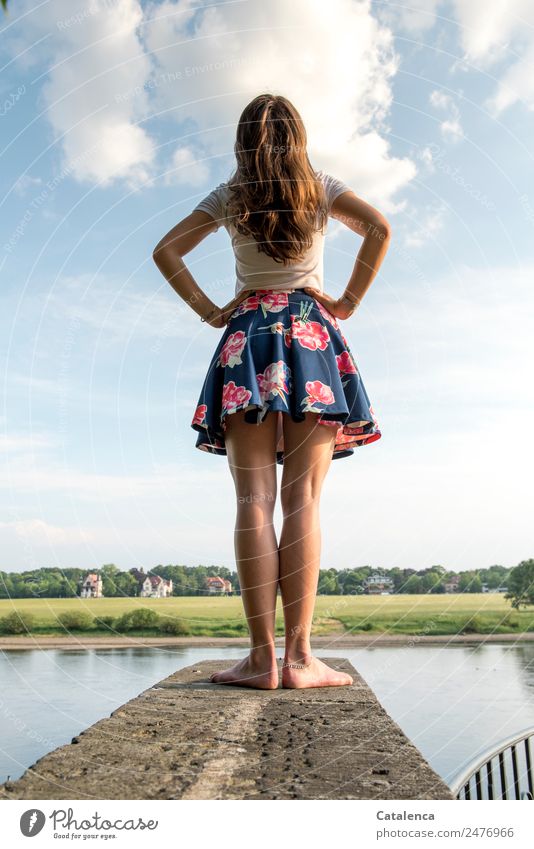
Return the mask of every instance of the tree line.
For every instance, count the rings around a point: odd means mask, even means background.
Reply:
[[[459,575],[458,592],[480,593],[485,585],[490,591],[509,584],[513,570],[496,564],[481,570],[454,572],[437,565],[422,570],[393,568],[389,569],[377,569],[370,566],[337,570],[333,568],[319,570],[318,593],[322,595],[352,595],[364,592],[367,579],[376,573],[391,582],[391,592],[401,594],[445,593],[447,584],[454,576]],[[19,573],[0,571],[0,598],[65,598],[79,596],[81,583],[88,573],[87,569],[74,568],[45,567]],[[160,576],[165,579],[173,579],[173,596],[207,596],[206,576],[218,576],[229,580],[235,593],[239,593],[239,582],[237,573],[225,567],[214,566],[158,565],[146,573]],[[128,570],[124,571],[112,563],[92,570],[101,576],[104,597],[135,597],[138,593],[138,582]]]
[[[90,571],[99,574],[102,580],[102,589],[104,597],[134,597],[138,595],[139,583],[130,572],[121,570],[115,564],[106,564],[99,568],[91,569],[48,567],[18,573],[0,571],[0,598],[67,598],[79,596],[82,582]],[[158,575],[165,579],[173,579],[173,595],[178,596],[207,595],[206,576],[219,576],[231,581],[234,592],[239,592],[239,584],[237,574],[224,567],[211,566],[159,565],[145,573],[149,575]]]
[[[342,595],[359,593],[364,591],[366,580],[372,575],[379,574],[392,582],[391,593],[402,594],[446,593],[446,583],[459,575],[458,592],[481,593],[485,585],[490,591],[506,585],[512,569],[497,565],[493,565],[485,569],[456,572],[446,569],[440,565],[434,565],[422,570],[407,568],[375,569],[369,566],[356,569],[345,569],[341,570],[331,569],[321,570],[319,579],[318,593],[328,595]]]

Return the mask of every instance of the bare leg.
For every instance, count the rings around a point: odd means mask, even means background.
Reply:
[[[243,603],[250,633],[251,645],[249,656],[229,669],[212,674],[213,682],[270,689],[279,686],[274,643],[276,601],[279,573],[278,549],[273,520],[276,492],[276,442],[277,414],[269,413],[260,425],[245,423],[243,411],[228,415],[225,436],[228,460],[236,490],[237,510],[234,540],[237,566]]]
[[[286,640],[285,661],[306,665],[306,669],[282,668],[282,683],[284,687],[299,688],[348,685],[354,682],[350,675],[333,670],[311,654],[310,635],[319,574],[321,542],[319,508],[322,485],[331,462],[336,428],[317,423],[317,414],[307,412],[305,422],[296,423],[288,416],[284,416],[284,461],[281,488],[281,501],[284,519],[279,548],[280,572],[280,587],[284,610]]]

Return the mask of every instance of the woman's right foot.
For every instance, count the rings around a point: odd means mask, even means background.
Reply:
[[[254,657],[250,654],[245,658],[230,668],[212,673],[209,679],[211,683],[226,684],[237,686],[246,686],[261,689],[274,689],[278,687],[278,672],[274,650],[272,655],[260,655],[260,657]]]
[[[353,678],[347,673],[332,669],[319,659],[315,657],[306,657],[297,662],[306,664],[305,668],[286,667],[282,665],[282,687],[299,689],[302,688],[335,686],[347,686],[353,684]]]

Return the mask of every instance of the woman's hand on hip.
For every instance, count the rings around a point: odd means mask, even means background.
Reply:
[[[341,299],[336,299],[324,292],[320,292],[312,287],[304,287],[304,291],[322,304],[333,316],[342,320],[347,319],[352,316],[357,308],[357,304],[352,305],[346,301]]]
[[[251,295],[251,291],[244,291],[230,301],[224,306],[218,309],[209,320],[205,321],[212,327],[219,328],[226,326],[230,317],[239,304]]]

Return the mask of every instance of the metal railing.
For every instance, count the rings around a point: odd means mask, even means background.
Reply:
[[[534,738],[534,725],[504,739],[500,743],[482,751],[461,768],[451,783],[450,788],[454,797],[459,800],[534,800],[534,775],[531,748],[531,738]]]

